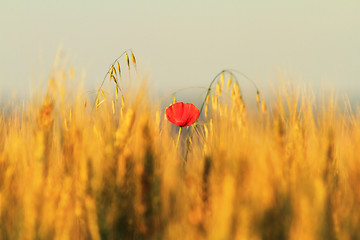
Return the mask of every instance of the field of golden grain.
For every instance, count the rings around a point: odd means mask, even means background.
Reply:
[[[336,101],[329,95],[320,100],[316,94],[281,85],[274,101],[266,101],[255,90],[252,100],[258,106],[250,111],[241,96],[239,85],[232,73],[224,71],[215,78],[204,105],[198,122],[182,130],[178,145],[176,144],[178,127],[168,121],[159,101],[150,96],[145,84],[136,90],[128,90],[121,85],[118,65],[115,60],[107,76],[120,88],[100,88],[96,97],[87,95],[83,89],[73,86],[77,79],[72,69],[57,66],[50,75],[47,90],[24,104],[3,104],[0,111],[0,239],[239,239],[360,239],[360,118],[347,107],[340,109]],[[135,59],[126,54],[127,65],[133,67]]]

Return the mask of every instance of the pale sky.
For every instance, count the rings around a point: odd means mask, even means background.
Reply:
[[[0,95],[5,96],[14,90],[21,94],[28,93],[34,77],[48,76],[57,51],[60,46],[69,58],[70,63],[79,72],[86,71],[86,88],[90,91],[98,87],[110,63],[126,49],[132,48],[143,72],[148,73],[150,77],[149,81],[153,91],[167,92],[190,86],[206,86],[217,73],[225,68],[234,68],[253,78],[261,89],[267,89],[267,85],[274,83],[280,72],[289,74],[301,81],[310,82],[315,90],[324,85],[349,94],[352,99],[360,99],[360,0],[338,1],[229,1],[191,1],[187,0],[119,1],[44,1],[0,0]]]

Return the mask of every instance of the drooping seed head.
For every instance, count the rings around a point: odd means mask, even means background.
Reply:
[[[130,66],[128,53],[126,53],[126,60],[128,68],[130,69]]]
[[[136,66],[136,60],[134,55],[132,51],[131,52],[131,58],[134,65]]]
[[[229,89],[232,83],[232,81],[231,76],[228,78],[227,87]]]
[[[257,103],[260,104],[260,100],[259,91],[257,91],[256,98]]]

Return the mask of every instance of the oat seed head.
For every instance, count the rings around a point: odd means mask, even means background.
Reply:
[[[128,68],[129,69],[130,69],[130,65],[128,53],[126,53],[126,61]]]
[[[136,60],[134,55],[132,51],[131,52],[131,58],[134,65],[135,67],[136,65]]]
[[[232,83],[232,79],[230,75],[227,82],[227,88],[229,89],[230,88]]]

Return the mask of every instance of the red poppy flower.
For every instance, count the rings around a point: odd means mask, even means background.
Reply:
[[[177,102],[177,103],[171,105],[166,109],[165,113],[168,120],[172,123],[180,127],[185,127],[195,123],[199,116],[200,112],[198,108],[194,105],[190,103]]]

